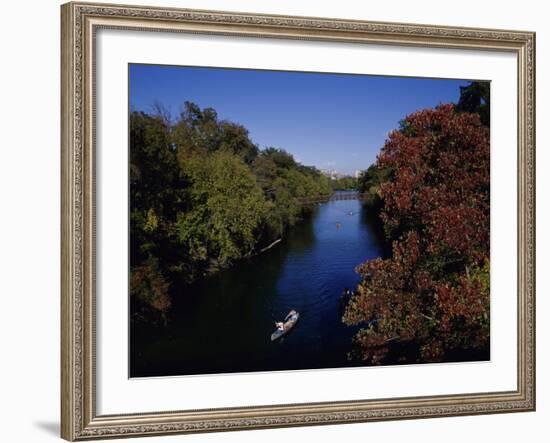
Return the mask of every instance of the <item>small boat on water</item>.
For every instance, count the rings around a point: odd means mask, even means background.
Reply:
[[[291,310],[287,315],[284,320],[283,324],[282,329],[278,329],[271,334],[271,341],[275,341],[286,334],[294,327],[297,322],[299,318],[299,314],[296,310]]]

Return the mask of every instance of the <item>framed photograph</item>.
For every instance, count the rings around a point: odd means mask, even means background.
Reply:
[[[481,29],[82,3],[62,5],[62,438],[73,440],[527,411],[535,410],[535,34],[527,31]]]

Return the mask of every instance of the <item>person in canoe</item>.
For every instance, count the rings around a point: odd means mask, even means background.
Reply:
[[[294,310],[291,310],[284,319],[284,320],[279,322],[275,322],[275,324],[277,329],[271,334],[271,340],[272,342],[280,338],[286,334],[291,330],[292,330],[299,318],[299,313]]]

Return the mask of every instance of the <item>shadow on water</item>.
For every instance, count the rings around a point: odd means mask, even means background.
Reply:
[[[391,241],[386,238],[383,225],[379,215],[379,210],[375,208],[370,208],[367,204],[362,204],[360,211],[360,215],[362,222],[370,232],[369,238],[373,240],[376,244],[376,246],[379,251],[382,258],[387,258],[391,256],[392,250]]]
[[[191,285],[173,284],[174,300],[167,327],[148,330],[146,326],[131,326],[131,376],[136,377],[323,368],[353,366],[347,357],[355,331],[342,323],[339,308],[339,297],[345,287],[352,288],[360,281],[354,269],[360,262],[385,255],[383,237],[358,200],[341,200],[319,205],[310,216],[292,228],[282,242],[260,255],[238,262],[231,268],[206,277]],[[291,308],[300,312],[300,319],[292,332],[276,342],[271,342],[270,338],[276,320],[282,320]]]

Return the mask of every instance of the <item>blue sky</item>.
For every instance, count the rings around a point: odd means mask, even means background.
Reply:
[[[213,107],[220,118],[242,124],[249,130],[251,139],[262,148],[272,146],[285,149],[303,164],[316,166],[321,169],[334,169],[352,175],[356,169],[365,169],[374,162],[388,132],[397,127],[399,120],[416,110],[435,106],[441,103],[458,102],[460,87],[470,82],[463,80],[432,79],[275,71],[164,66],[131,64],[129,68],[130,88],[130,109],[151,112],[154,102],[161,102],[171,113],[172,117],[178,117],[185,101],[193,101],[201,107]]]

